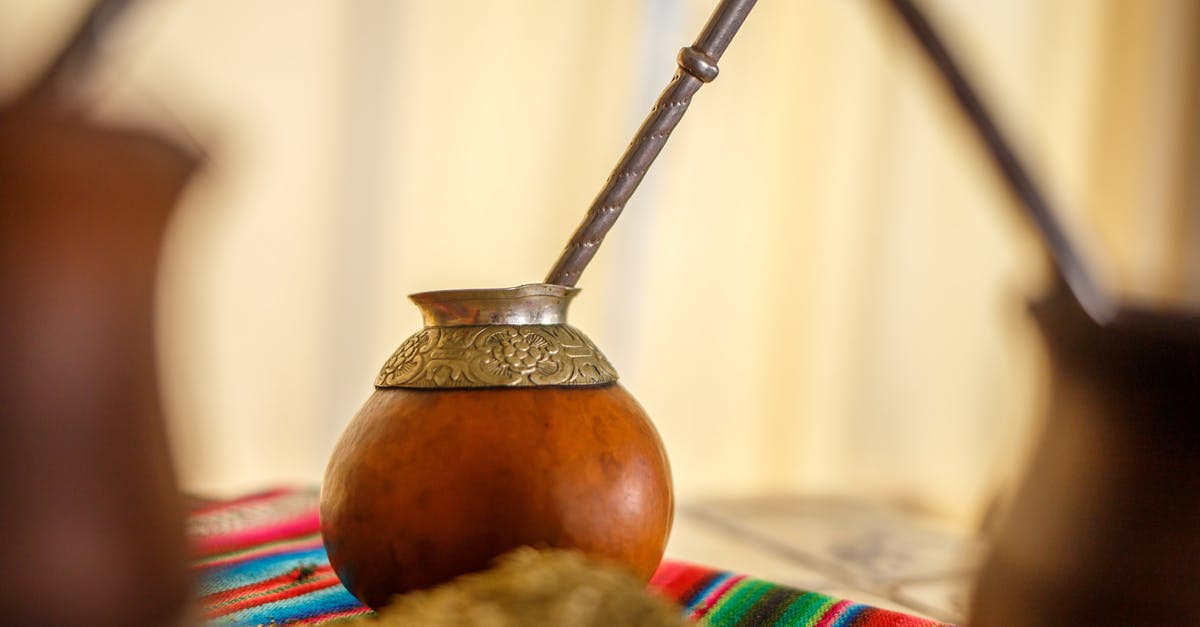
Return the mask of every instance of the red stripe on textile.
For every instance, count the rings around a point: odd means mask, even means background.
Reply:
[[[195,516],[238,507],[254,502],[268,500],[297,493],[295,488],[278,488],[247,495],[230,500],[210,500],[206,499],[201,503],[190,508],[189,515]]]
[[[834,605],[822,616],[821,620],[814,625],[814,627],[834,627],[840,618],[854,603],[848,600],[841,600]]]
[[[206,569],[234,564],[291,551],[315,549],[322,545],[322,538],[318,535],[314,538],[298,539],[294,541],[277,541],[269,546],[265,546],[260,549],[250,549],[230,555],[226,553],[217,555],[209,559],[192,562],[191,567],[195,569]]]
[[[669,582],[680,574],[688,569],[688,565],[681,562],[677,562],[669,560],[663,560],[652,576],[648,585],[652,587],[661,588],[665,588]]]
[[[211,608],[206,614],[206,618],[216,618],[237,612],[243,609],[260,606],[286,599],[299,596],[341,584],[338,578],[331,573],[326,577],[314,577],[272,593],[249,597],[217,608]]]
[[[295,517],[280,521],[270,526],[251,528],[231,534],[194,538],[192,544],[193,555],[200,558],[208,557],[278,540],[304,535],[309,535],[320,531],[319,514],[314,510]]]
[[[649,585],[659,590],[670,599],[682,605],[687,605],[691,599],[685,597],[695,593],[696,586],[703,581],[712,577],[717,571],[682,563],[670,563],[664,562],[652,578]]]
[[[680,574],[686,572],[682,565],[665,562],[660,563],[659,567],[656,569],[647,585],[647,589],[664,599],[672,602],[676,602],[675,595],[670,592],[669,589],[672,583]]]
[[[200,599],[204,605],[216,605],[259,592],[276,588],[282,585],[288,585],[308,580],[314,577],[327,576],[332,574],[332,567],[326,564],[309,569],[307,574],[303,574],[306,569],[296,568],[280,575],[242,586],[216,592],[204,596]]]

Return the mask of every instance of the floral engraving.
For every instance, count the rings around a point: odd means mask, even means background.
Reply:
[[[431,344],[430,333],[426,329],[411,336],[395,351],[382,368],[379,378],[403,378],[420,368],[423,355],[428,352],[428,348]]]
[[[497,325],[489,326],[429,327],[419,332],[403,343],[385,364],[376,381],[376,387],[451,388],[530,386],[578,386],[610,383],[617,380],[616,371],[590,340],[576,329],[567,325]]]

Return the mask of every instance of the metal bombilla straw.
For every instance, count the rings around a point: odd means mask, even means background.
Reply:
[[[615,563],[647,582],[661,561],[674,513],[674,493],[666,451],[649,417],[619,381],[615,369],[584,334],[566,323],[566,309],[579,277],[702,84],[716,78],[718,61],[755,0],[722,0],[694,45],[679,52],[679,69],[643,123],[544,283],[497,289],[434,291],[410,296],[422,311],[425,327],[405,341],[382,368],[373,393],[347,427],[331,455],[321,490],[322,537],[333,569],[356,597],[377,609],[398,593],[427,588],[475,571],[519,545],[569,548]],[[379,537],[402,537],[386,551],[379,551]],[[487,519],[487,533],[476,533],[469,521]]]
[[[558,260],[545,279],[545,283],[573,287],[638,186],[686,111],[693,97],[704,83],[711,82],[718,74],[718,61],[755,4],[757,0],[722,0],[692,46],[681,49],[677,58],[679,69],[660,96],[576,230]]]
[[[703,84],[712,81],[718,74],[717,62],[757,0],[721,0],[694,45],[682,49],[678,56],[679,69],[659,98],[546,278],[545,283],[573,287],[622,211],[690,104],[691,99]],[[1118,308],[1099,286],[1038,187],[995,124],[989,112],[937,34],[911,0],[890,0],[890,4],[951,86],[957,101],[984,142],[999,171],[1019,199],[1050,254],[1057,271],[1090,318],[1100,324],[1111,322]]]

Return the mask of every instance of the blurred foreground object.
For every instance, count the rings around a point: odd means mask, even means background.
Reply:
[[[181,513],[159,409],[152,331],[153,290],[160,239],[172,206],[192,171],[193,159],[149,134],[101,128],[44,102],[22,102],[0,110],[0,327],[6,354],[0,369],[4,406],[0,461],[0,594],[6,617],[20,624],[113,626],[163,625],[181,609],[188,593]]]
[[[452,582],[430,590],[414,592],[398,597],[376,617],[358,619],[348,624],[358,627],[422,625],[428,627],[518,627],[528,625],[554,625],[558,627],[598,627],[614,625],[633,627],[682,627],[687,624],[667,602],[646,592],[641,583],[622,569],[589,559],[577,552],[536,550],[526,547],[501,556],[493,569],[461,577]]]
[[[1050,415],[1027,478],[1014,503],[1010,519],[980,577],[970,623],[976,627],[1076,625],[1200,625],[1200,367],[1200,316],[1122,312],[1113,323],[1101,327],[1088,318],[1075,300],[1061,289],[1033,309],[1054,363]]]
[[[159,245],[172,208],[196,166],[194,156],[148,133],[102,127],[86,119],[69,101],[62,81],[70,77],[78,38],[32,91],[0,106],[0,328],[5,354],[0,374],[4,411],[0,452],[0,602],[7,624],[106,627],[178,625],[190,594],[181,510],[160,415],[153,341],[153,296]]]
[[[1011,514],[978,581],[970,624],[975,626],[1130,625],[1200,624],[1200,413],[1200,312],[1143,309],[1119,302],[1102,289],[1059,223],[1059,219],[939,35],[912,0],[889,1],[953,92],[956,101],[984,143],[994,163],[1038,231],[1056,270],[1053,290],[1031,308],[1052,360],[1051,407],[1028,477],[1013,503]]]

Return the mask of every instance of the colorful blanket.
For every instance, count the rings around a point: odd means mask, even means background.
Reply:
[[[316,490],[277,489],[229,501],[194,501],[187,526],[193,549],[193,567],[198,576],[202,607],[207,619],[213,624],[265,625],[289,623],[330,624],[344,618],[371,613],[342,586],[330,566],[321,541]],[[927,627],[941,623],[781,586],[733,573],[666,559],[652,579],[649,588],[676,603],[687,617],[711,626],[846,627]]]

